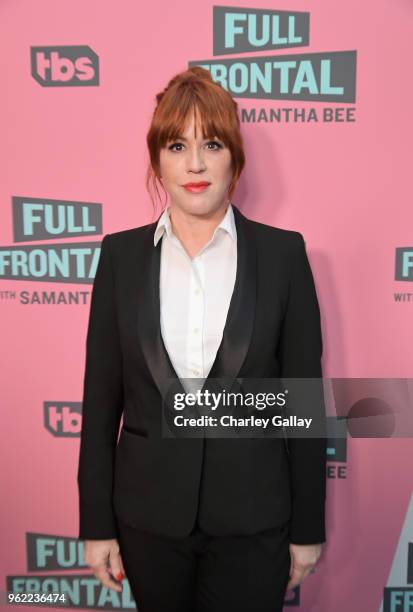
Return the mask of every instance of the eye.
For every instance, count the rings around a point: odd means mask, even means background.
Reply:
[[[210,151],[217,151],[223,148],[223,145],[219,142],[215,140],[211,140],[206,143],[207,148],[208,147]],[[182,151],[182,149],[176,149],[176,147],[184,147],[184,144],[179,142],[174,142],[176,143],[173,143],[168,146],[168,150],[170,150],[176,152]],[[213,148],[209,148],[210,146],[211,144]]]
[[[208,142],[207,145],[215,145],[216,148],[211,149],[213,150],[218,150],[223,148],[222,144],[214,140],[212,140]]]
[[[168,148],[168,150],[175,151],[177,150],[173,147],[179,146],[183,146],[183,144],[178,142],[176,143],[171,144]]]

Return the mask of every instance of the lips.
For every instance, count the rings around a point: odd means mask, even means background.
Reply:
[[[205,190],[210,184],[209,182],[201,181],[203,182],[193,183],[188,183],[182,186],[186,189],[186,190],[195,193],[201,192]]]

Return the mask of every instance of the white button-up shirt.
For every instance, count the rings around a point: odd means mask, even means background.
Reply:
[[[188,255],[179,239],[173,233],[169,216],[170,206],[166,208],[159,219],[154,235],[154,246],[162,237],[161,252],[160,283],[160,321],[162,338],[173,366],[179,378],[203,378],[207,377],[215,359],[221,341],[235,282],[237,265],[237,238],[235,221],[232,207],[229,203],[224,217],[216,228],[210,241],[192,258]]]

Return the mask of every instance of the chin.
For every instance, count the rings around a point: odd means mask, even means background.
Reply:
[[[194,197],[191,193],[189,198],[184,201],[186,202],[172,203],[171,202],[171,206],[175,206],[184,212],[188,214],[193,214],[206,215],[215,212],[223,206],[222,202],[213,202],[209,199],[204,199],[200,196],[203,194],[198,194]]]

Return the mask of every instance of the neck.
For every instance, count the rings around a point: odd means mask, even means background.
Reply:
[[[170,210],[170,219],[173,232],[182,244],[190,257],[194,257],[211,239],[216,228],[225,216],[229,203],[227,203],[218,209],[204,215],[189,214],[183,211],[179,208],[171,205]]]

